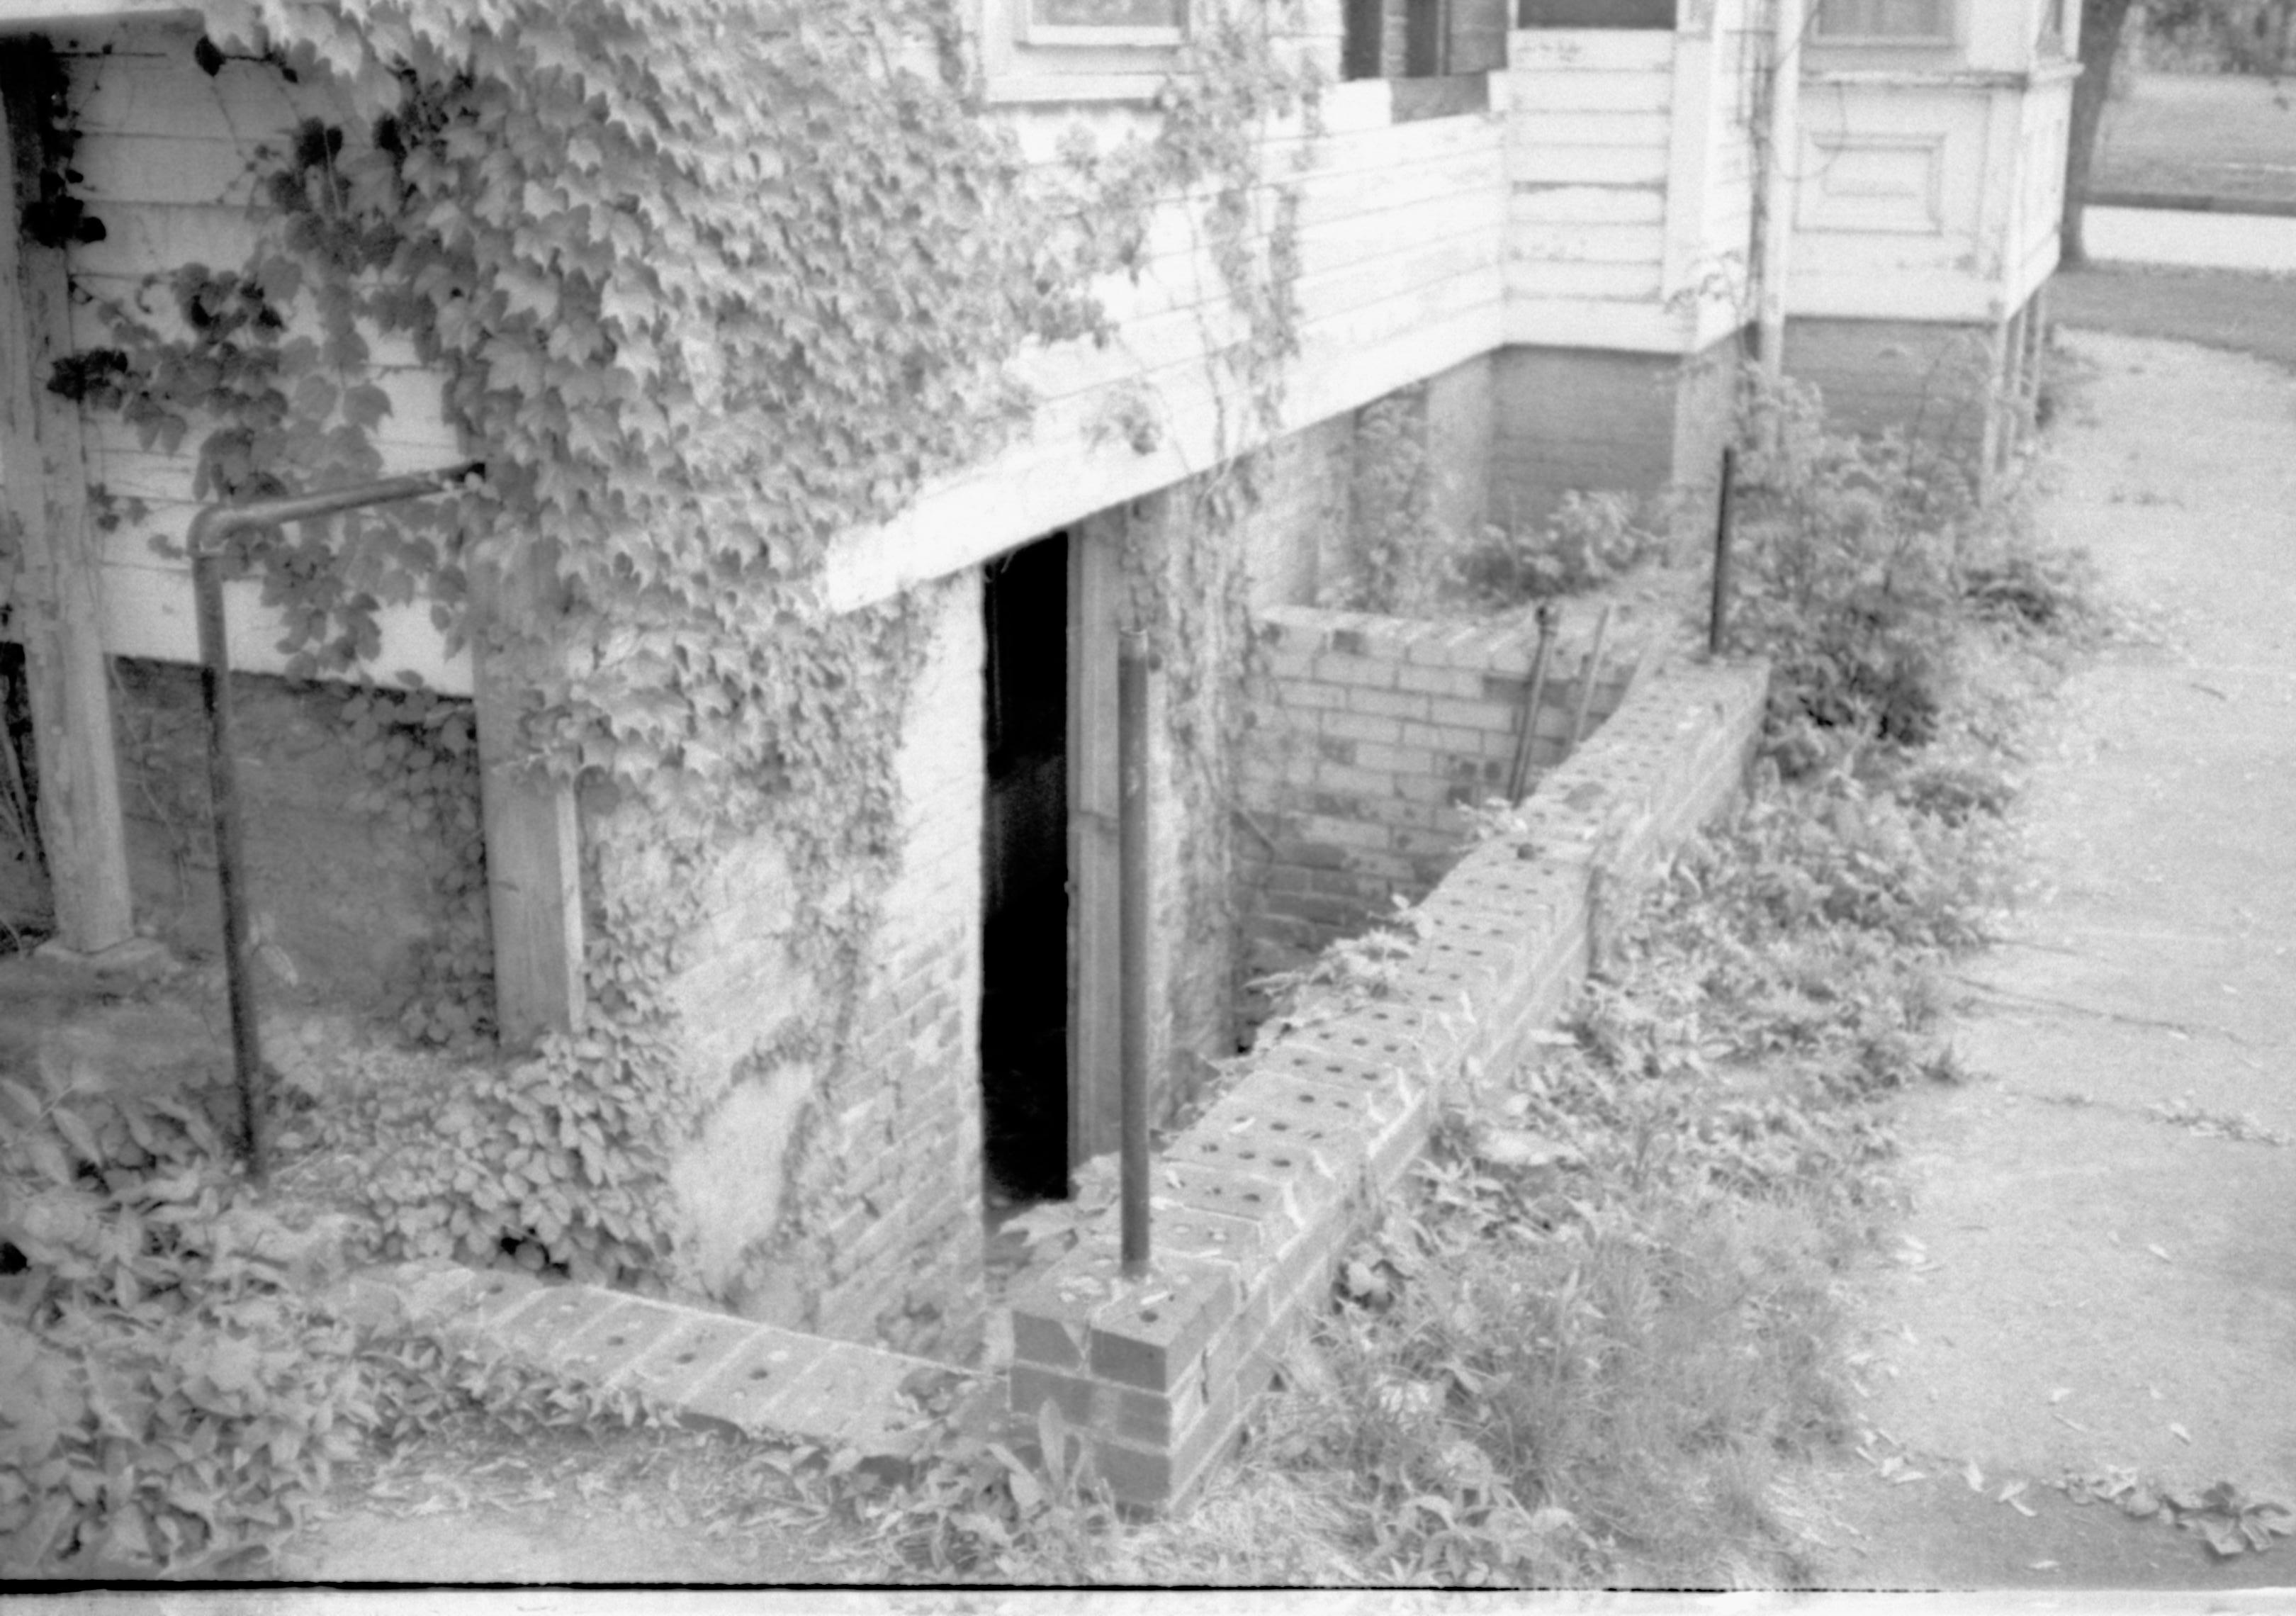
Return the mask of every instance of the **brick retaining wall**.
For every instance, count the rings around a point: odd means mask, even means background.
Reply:
[[[1522,813],[1527,833],[1487,841],[1461,858],[1416,910],[1427,923],[1418,946],[1385,997],[1290,1029],[1257,1048],[1222,1097],[1166,1148],[1152,1170],[1155,1257],[1144,1281],[1119,1277],[1114,1213],[1013,1296],[1012,1407],[1026,1417],[1049,1398],[1086,1434],[1101,1472],[1124,1500],[1159,1507],[1184,1499],[1240,1428],[1251,1399],[1268,1382],[1290,1331],[1322,1301],[1332,1264],[1363,1216],[1395,1186],[1423,1144],[1443,1091],[1464,1070],[1504,1071],[1528,1033],[1559,1012],[1584,975],[1591,943],[1691,830],[1734,794],[1760,718],[1767,671],[1756,665],[1682,665],[1646,677],[1595,737],[1546,777]],[[1330,645],[1308,656],[1361,657]]]
[[[1529,622],[1472,625],[1285,606],[1259,614],[1266,676],[1254,697],[1255,736],[1242,785],[1258,834],[1238,843],[1243,880],[1256,898],[1250,908],[1255,968],[1261,973],[1294,965],[1431,891],[1457,857],[1470,829],[1469,808],[1502,793],[1521,731],[1537,640]],[[1529,759],[1532,780],[1563,757],[1585,676],[1597,612],[1584,604],[1565,610],[1558,625]],[[1586,731],[1591,734],[1617,706],[1645,644],[1672,628],[1650,609],[1626,605],[1616,612],[1595,678]]]

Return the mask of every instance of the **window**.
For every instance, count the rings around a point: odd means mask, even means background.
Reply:
[[[1086,101],[1152,96],[1189,34],[1191,0],[984,0],[982,45],[989,96],[996,100]]]
[[[1020,43],[1037,46],[1176,45],[1184,37],[1187,21],[1187,0],[1020,0]]]
[[[1816,14],[1816,37],[1822,40],[1899,43],[1950,43],[1953,37],[1953,0],[1821,0]]]

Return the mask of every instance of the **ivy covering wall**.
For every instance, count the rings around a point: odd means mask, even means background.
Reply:
[[[216,0],[185,47],[204,71],[247,56],[332,91],[338,110],[270,142],[258,163],[258,250],[241,266],[184,265],[108,311],[110,340],[71,357],[54,383],[161,447],[193,453],[197,497],[234,499],[373,477],[389,398],[373,373],[375,338],[402,340],[446,378],[447,414],[486,471],[430,509],[313,523],[235,557],[285,623],[297,674],[360,678],[385,604],[423,600],[449,639],[472,641],[522,695],[518,748],[583,788],[587,1021],[480,1082],[451,1138],[376,1183],[377,1210],[400,1250],[519,1252],[585,1276],[675,1284],[678,1267],[664,1175],[704,1101],[680,1060],[671,982],[727,834],[775,838],[795,880],[790,929],[813,1003],[773,1051],[832,1070],[849,1057],[853,1013],[899,846],[894,755],[927,630],[909,597],[835,616],[819,607],[821,562],[837,536],[890,516],[935,472],[980,458],[1028,414],[1005,365],[1022,344],[1101,335],[1095,278],[1136,266],[1154,209],[1190,208],[1241,332],[1211,353],[1224,421],[1276,422],[1296,328],[1297,192],[1262,185],[1260,135],[1315,88],[1276,44],[1288,19],[1249,0],[1204,7],[1168,88],[1127,142],[1078,144],[1036,171],[978,100],[964,7],[954,0]],[[1211,682],[1243,646],[1241,571],[1228,540],[1255,485],[1224,425],[1220,461],[1188,494],[1188,518],[1131,558],[1174,677],[1170,740],[1191,815],[1218,824],[1237,719]],[[343,720],[373,726],[374,705],[353,686]]]

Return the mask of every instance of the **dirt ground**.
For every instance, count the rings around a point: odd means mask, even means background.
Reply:
[[[2246,77],[2144,72],[2129,76],[2126,90],[2110,101],[2101,124],[2092,182],[2095,191],[2211,196],[2228,200],[2296,203],[2296,84]]]
[[[2082,334],[2070,343],[2092,373],[2054,441],[2055,486],[2043,519],[2060,539],[2089,547],[2117,596],[2160,625],[2161,644],[2121,645],[2070,681],[2052,751],[2037,760],[2028,833],[2045,894],[2017,916],[2013,938],[1966,971],[1956,1044],[1976,1081],[1917,1100],[1906,1120],[1917,1204],[1898,1246],[1859,1280],[1862,1454],[1803,1481],[1790,1505],[1825,1585],[1846,1587],[2207,1587],[2296,1584],[2296,1539],[2279,1538],[2267,1553],[2218,1556],[2195,1535],[2052,1489],[2068,1475],[2133,1498],[2233,1483],[2245,1500],[2296,1498],[2296,563],[2285,527],[2296,502],[2296,378],[2251,359],[2126,337]]]

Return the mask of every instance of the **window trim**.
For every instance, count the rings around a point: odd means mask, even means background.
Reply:
[[[1176,52],[1190,38],[1195,7],[1183,2],[1183,23],[1177,28],[1039,23],[1035,20],[1033,0],[984,0],[980,12],[986,89],[990,102],[1140,100],[1152,96],[1169,75]]]
[[[1812,44],[1824,48],[1900,48],[1933,50],[1957,46],[1961,38],[1961,6],[1956,0],[1938,0],[1938,10],[1944,15],[1942,32],[1917,34],[1834,33],[1826,27],[1827,6],[1825,0],[1816,0],[1809,37]]]

